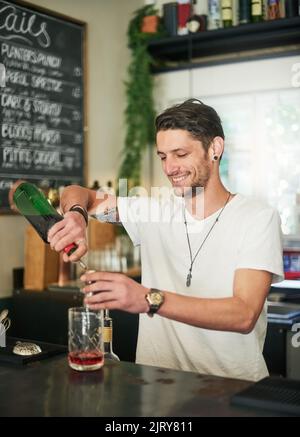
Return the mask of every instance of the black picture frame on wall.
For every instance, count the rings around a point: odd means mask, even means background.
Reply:
[[[86,178],[86,63],[86,39],[87,27],[86,23],[24,1],[14,1],[0,0],[0,61],[5,67],[6,72],[5,87],[0,87],[0,214],[13,214],[9,204],[8,193],[14,182],[20,179],[57,188],[74,183],[84,185]]]

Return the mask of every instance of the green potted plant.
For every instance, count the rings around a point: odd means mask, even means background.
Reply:
[[[157,11],[153,5],[147,5],[135,11],[133,18],[129,24],[127,33],[128,41],[128,45],[131,51],[131,61],[128,70],[128,80],[125,82],[127,103],[125,111],[126,134],[124,146],[122,154],[122,162],[119,171],[119,178],[124,178],[129,179],[131,185],[140,185],[141,163],[144,150],[149,146],[152,147],[155,141],[155,131],[154,127],[155,119],[155,114],[153,96],[153,78],[151,74],[150,67],[152,60],[147,50],[147,41],[162,34]],[[145,17],[151,17],[153,16],[158,18],[150,20],[151,25],[149,28],[149,18],[145,21]]]

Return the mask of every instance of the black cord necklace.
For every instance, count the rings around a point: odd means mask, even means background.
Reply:
[[[225,203],[223,207],[209,230],[200,246],[197,251],[194,257],[193,258],[191,248],[186,218],[185,205],[184,206],[184,212],[183,210],[184,216],[184,221],[187,239],[189,250],[190,258],[190,262],[191,260],[189,271],[187,275],[186,281],[186,285],[188,288],[191,284],[192,274],[193,265],[195,261],[195,260],[204,244],[214,227],[218,221],[231,196],[231,195],[230,191],[229,194]]]

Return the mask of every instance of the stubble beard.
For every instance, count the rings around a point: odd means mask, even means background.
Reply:
[[[207,158],[204,158],[198,168],[197,175],[197,179],[192,180],[190,186],[180,187],[173,187],[176,196],[187,197],[194,197],[200,194],[205,189],[207,185],[211,175],[211,171],[209,167],[208,160]]]

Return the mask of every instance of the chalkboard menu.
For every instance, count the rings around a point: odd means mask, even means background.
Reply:
[[[84,49],[85,25],[77,22],[22,2],[6,1],[0,0],[0,63],[5,66],[5,86],[0,88],[0,212],[9,212],[8,193],[10,188],[17,179],[24,179],[39,184],[43,183],[57,188],[73,183],[83,184],[84,138]]]

